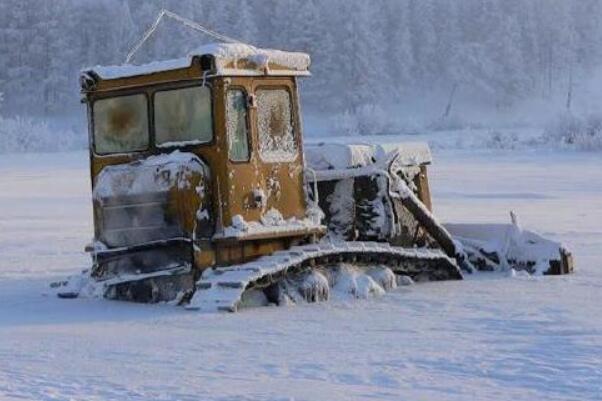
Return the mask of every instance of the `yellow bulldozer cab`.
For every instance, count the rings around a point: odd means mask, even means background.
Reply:
[[[310,60],[306,54],[259,49],[243,44],[221,44],[202,47],[185,58],[135,66],[97,67],[83,71],[81,79],[83,98],[88,105],[91,172],[94,195],[95,238],[106,247],[140,246],[151,241],[165,241],[181,238],[188,240],[196,251],[192,258],[198,268],[242,262],[289,246],[294,242],[323,233],[325,228],[309,215],[304,185],[303,143],[297,77],[308,76]],[[179,178],[186,170],[192,174],[185,182]],[[168,182],[162,188],[157,182]],[[131,186],[139,187],[132,193]]]

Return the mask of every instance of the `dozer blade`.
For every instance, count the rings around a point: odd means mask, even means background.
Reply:
[[[324,243],[295,247],[266,256],[252,262],[236,266],[206,270],[196,284],[196,291],[187,308],[193,310],[234,312],[238,309],[245,291],[251,289],[264,289],[293,273],[303,270],[313,270],[319,267],[326,267],[330,264],[341,262],[366,266],[378,264],[387,266],[396,274],[419,280],[437,280],[462,279],[462,274],[455,260],[449,257],[439,250],[418,248],[414,249],[392,247],[388,243],[366,242],[352,242]]]
[[[512,224],[446,224],[445,226],[455,239],[461,243],[472,264],[480,270],[504,270],[511,269],[527,271],[531,274],[556,275],[569,274],[573,272],[573,256],[561,243],[549,240],[533,232],[521,229],[516,222]],[[516,217],[512,214],[514,221]]]

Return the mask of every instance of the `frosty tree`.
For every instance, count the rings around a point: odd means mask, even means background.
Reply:
[[[91,1],[69,0],[3,0],[0,4],[0,77],[5,83],[3,90],[8,96],[4,106],[4,112],[52,115],[79,110],[77,76],[82,67],[99,64],[120,64],[133,42],[147,29],[163,7],[229,35],[260,46],[312,52],[314,78],[307,82],[309,107],[338,111],[353,109],[364,103],[390,103],[412,93],[442,93],[446,99],[454,84],[504,107],[533,96],[566,96],[569,76],[584,77],[593,74],[602,62],[602,26],[599,22],[602,6],[599,0],[386,0],[375,3],[362,0],[297,1],[291,0],[152,0],[141,2],[130,0],[103,0]],[[160,58],[176,57],[211,40],[174,23],[165,23],[134,59],[137,63]]]

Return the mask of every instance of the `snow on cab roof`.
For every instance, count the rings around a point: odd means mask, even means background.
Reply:
[[[304,53],[259,48],[241,43],[216,43],[202,46],[190,52],[188,56],[176,59],[157,61],[141,65],[100,66],[84,69],[84,74],[93,73],[102,79],[107,80],[146,75],[166,71],[187,68],[191,66],[194,57],[213,56],[215,64],[215,75],[222,76],[261,76],[265,75],[282,76],[309,76],[310,56]]]

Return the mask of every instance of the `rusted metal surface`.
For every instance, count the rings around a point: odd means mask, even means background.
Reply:
[[[549,275],[561,275],[572,274],[574,270],[574,262],[573,257],[571,253],[565,249],[561,248],[559,251],[561,257],[557,260],[550,261],[550,269],[544,274]]]
[[[210,171],[209,177],[196,177],[190,188],[198,187],[200,181],[207,180],[204,186],[212,227],[204,227],[199,234],[196,216],[200,199],[195,191],[174,189],[165,194],[147,197],[143,200],[129,199],[111,199],[108,203],[94,202],[94,218],[96,239],[113,246],[133,245],[132,241],[108,240],[109,232],[116,233],[120,230],[148,230],[150,240],[182,236],[195,240],[194,267],[200,271],[210,266],[244,262],[286,247],[293,240],[302,241],[320,232],[315,230],[304,230],[297,232],[249,236],[243,244],[217,244],[208,233],[217,233],[232,225],[233,216],[242,216],[245,221],[258,221],[270,209],[278,210],[284,219],[305,218],[306,210],[303,186],[303,162],[302,139],[296,80],[291,77],[220,77],[204,80],[198,63],[194,62],[190,68],[155,73],[149,75],[103,81],[98,79],[94,90],[85,91],[86,101],[91,109],[96,100],[127,95],[144,94],[149,101],[149,147],[144,150],[119,154],[99,154],[95,151],[93,134],[94,124],[91,110],[90,139],[90,159],[93,190],[99,175],[106,167],[125,164],[178,150],[194,154],[206,163]],[[290,93],[292,125],[294,130],[297,152],[295,160],[284,162],[264,162],[259,155],[259,137],[257,125],[257,109],[251,105],[247,109],[250,156],[248,161],[230,161],[228,154],[226,103],[227,90],[238,87],[249,97],[259,88],[282,88]],[[212,87],[214,139],[208,143],[166,147],[159,147],[154,142],[155,125],[152,116],[152,100],[156,91],[204,85]],[[114,128],[129,120],[128,116],[117,113],[112,118]],[[147,224],[134,223],[142,215],[147,216]],[[266,196],[259,202],[255,199],[257,192]],[[153,230],[155,219],[157,224],[157,230]]]
[[[420,173],[414,177],[414,183],[417,189],[417,195],[421,202],[432,212],[433,210],[432,206],[432,202],[429,183],[427,171],[427,165],[420,165]]]

